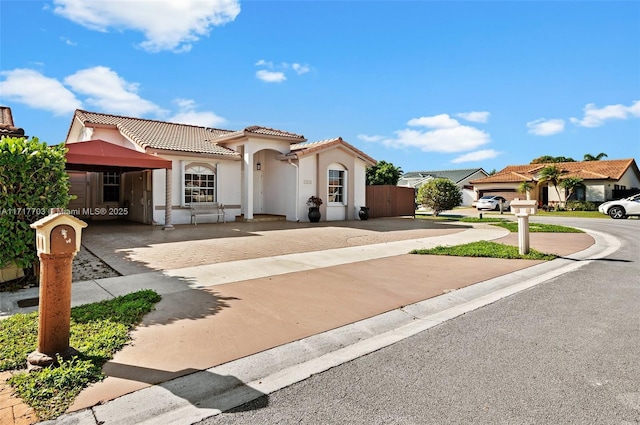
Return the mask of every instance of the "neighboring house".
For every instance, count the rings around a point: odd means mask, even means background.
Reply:
[[[489,175],[481,168],[473,168],[471,169],[448,170],[438,171],[422,171],[405,173],[400,179],[397,184],[399,186],[412,187],[417,191],[426,182],[434,178],[447,178],[456,184],[461,190],[463,197],[462,206],[471,206],[476,199],[473,186],[470,182],[473,180],[482,178]]]
[[[0,106],[0,138],[5,137],[27,137],[23,129],[15,126],[12,115],[11,108],[4,106]]]
[[[375,160],[340,138],[308,143],[302,135],[258,126],[233,131],[76,110],[66,140],[68,149],[67,160],[73,194],[78,197],[68,207],[74,211],[87,212],[94,216],[102,207],[118,216],[123,211],[131,221],[166,225],[190,223],[190,205],[218,203],[225,205],[225,219],[252,221],[257,214],[279,215],[290,221],[308,221],[306,201],[312,194],[324,200],[321,210],[323,220],[347,220],[357,218],[357,209],[365,203],[366,167],[376,164]]]
[[[550,165],[557,165],[562,171],[562,178],[575,177],[583,179],[584,188],[577,190],[570,199],[583,201],[600,202],[610,200],[621,196],[622,191],[635,189],[640,191],[640,172],[634,159],[621,159],[619,160],[608,160],[558,163],[554,164],[541,164],[511,165],[492,175],[472,181],[478,198],[487,195],[500,195],[511,201],[516,198],[523,199],[527,195],[517,192],[518,186],[525,182],[530,183],[532,189],[529,195],[530,199],[537,200],[539,205],[551,205],[567,201],[567,193],[559,184],[560,199],[553,185],[545,183],[539,184],[539,174],[542,169]]]

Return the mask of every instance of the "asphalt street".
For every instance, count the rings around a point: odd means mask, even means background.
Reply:
[[[638,424],[640,418],[640,220],[535,218],[531,220],[586,228],[611,234],[622,242],[621,248],[606,258],[588,261],[572,273],[562,275],[530,289],[471,312],[381,350],[334,368],[230,411],[202,421],[202,425],[241,424],[598,424]]]

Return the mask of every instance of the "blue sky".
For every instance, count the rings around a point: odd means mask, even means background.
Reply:
[[[640,1],[468,1],[363,1],[97,0],[14,1],[0,0],[0,104],[12,107],[15,124],[52,145],[64,141],[75,109],[201,125],[233,130],[259,125],[303,134],[310,142],[339,136],[376,159],[394,163],[406,172],[482,167],[488,171],[512,164],[524,164],[541,155],[566,156],[579,160],[586,154],[606,153],[609,159],[640,158]]]

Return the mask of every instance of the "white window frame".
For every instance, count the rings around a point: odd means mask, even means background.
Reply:
[[[121,191],[122,177],[121,173],[115,172],[101,172],[101,199],[102,203],[109,204],[118,204],[122,195]],[[118,187],[118,199],[114,201],[115,200],[105,200],[104,191],[106,187]],[[109,180],[109,182],[105,182],[105,180]],[[114,182],[112,183],[112,178]]]
[[[347,205],[348,194],[347,191],[347,182],[348,174],[346,169],[342,166],[338,164],[331,164],[327,171],[327,206],[343,206]],[[342,187],[342,201],[332,201],[331,198],[332,188],[337,187]],[[342,179],[341,185],[331,185],[331,176],[332,172],[337,172],[341,173]]]
[[[213,165],[205,163],[194,162],[192,163],[183,163],[181,177],[182,185],[181,198],[183,206],[189,206],[192,204],[204,204],[217,202],[218,190],[217,188],[218,184],[217,167]],[[203,201],[193,201],[193,199],[187,200],[187,190],[190,189],[187,183],[187,174],[209,176],[213,176],[213,185],[204,187],[205,192],[206,191],[212,190],[212,195],[210,200],[207,199]],[[189,172],[192,169],[203,169],[210,172],[210,173]],[[209,195],[206,192],[205,197]],[[208,179],[204,180],[208,182]]]

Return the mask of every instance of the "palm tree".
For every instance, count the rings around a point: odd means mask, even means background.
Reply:
[[[530,182],[527,181],[523,181],[517,188],[517,192],[526,194],[526,199],[529,200],[530,198],[530,193],[533,187]]]
[[[555,189],[557,193],[559,201],[561,201],[560,193],[558,189],[558,185],[561,179],[562,171],[556,164],[550,165],[541,169],[538,175],[538,183],[546,183],[552,185]]]
[[[605,153],[602,152],[595,156],[594,156],[588,153],[584,155],[584,161],[598,161],[604,158],[608,157],[609,156]]]
[[[568,177],[561,180],[560,185],[568,191],[566,199],[569,199],[576,190],[576,189],[584,187],[584,182],[582,178],[576,177]]]

